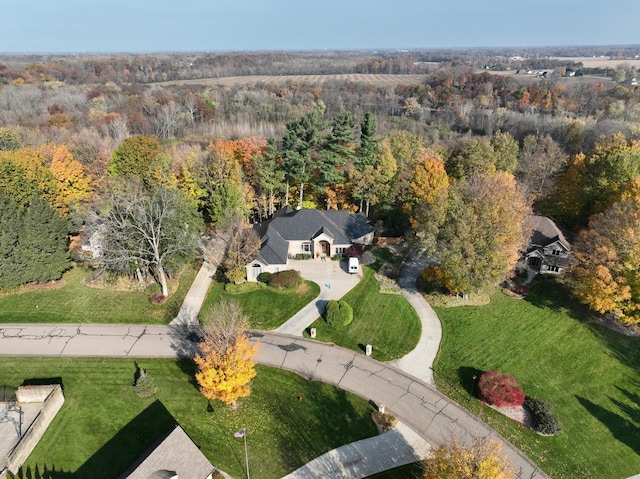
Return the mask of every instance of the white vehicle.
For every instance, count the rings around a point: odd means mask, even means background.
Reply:
[[[359,262],[358,258],[352,257],[353,258],[349,258],[348,265],[348,272],[351,274],[356,274],[360,272],[359,263]]]

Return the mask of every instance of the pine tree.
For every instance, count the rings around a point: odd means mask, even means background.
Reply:
[[[366,165],[373,165],[377,162],[378,146],[378,142],[374,135],[377,133],[377,121],[375,116],[371,113],[367,112],[361,125],[360,144],[355,163],[357,169],[362,171]]]
[[[7,196],[0,194],[0,289],[14,287],[19,285],[22,266],[18,253],[20,220],[20,210],[14,201]]]
[[[45,200],[38,196],[33,196],[29,205],[24,214],[22,228],[20,228],[18,253],[20,261],[24,266],[20,283],[37,282],[44,282],[59,279],[63,272],[71,267],[68,246],[68,224],[66,220],[60,217],[59,213],[48,204]]]

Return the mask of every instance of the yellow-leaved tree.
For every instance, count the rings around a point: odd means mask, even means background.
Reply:
[[[501,445],[498,441],[475,438],[471,445],[462,445],[454,436],[449,442],[441,445],[432,452],[431,456],[425,459],[423,463],[423,478],[428,479],[514,479],[515,471],[509,460],[502,454]]]
[[[252,378],[256,375],[254,358],[258,348],[258,343],[250,344],[249,339],[244,329],[246,325],[246,319],[240,306],[234,301],[223,301],[214,306],[203,318],[203,338],[199,345],[199,352],[194,359],[197,366],[197,371],[195,376],[201,392],[206,398],[212,400],[217,399],[229,405],[234,404],[239,398],[249,396],[251,391],[250,383]]]

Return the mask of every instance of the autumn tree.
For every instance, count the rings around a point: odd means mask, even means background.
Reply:
[[[22,148],[14,151],[0,151],[0,188],[3,193],[11,197],[19,206],[26,207],[30,202],[34,194],[42,197],[51,205],[55,205],[57,201],[58,187],[57,182],[50,169],[45,164],[42,150],[30,148]]]
[[[0,128],[0,151],[10,151],[16,150],[20,148],[20,143],[17,137],[14,132],[6,128]]]
[[[450,441],[437,447],[423,462],[423,478],[428,479],[515,479],[516,471],[509,459],[504,456],[501,445],[498,441],[476,437],[471,444],[467,445],[461,443],[457,438],[453,437]]]
[[[113,153],[108,168],[109,176],[129,178],[135,181],[139,181],[147,188],[155,188],[160,185],[167,185],[170,181],[170,161],[168,156],[164,154],[157,138],[143,135],[134,135],[124,139]]]
[[[602,213],[592,216],[588,228],[580,232],[575,242],[573,251],[576,264],[570,271],[569,277],[573,286],[573,291],[577,298],[595,311],[602,313],[611,313],[626,323],[633,324],[640,322],[640,197],[634,195],[621,200]]]
[[[456,179],[468,178],[475,175],[491,175],[497,171],[496,162],[496,153],[489,139],[482,137],[470,137],[466,136],[456,140],[449,154],[445,160],[445,164],[448,175]]]
[[[150,191],[135,183],[128,183],[125,188],[120,185],[112,190],[102,204],[92,221],[103,229],[103,255],[100,259],[100,263],[103,268],[125,274],[135,274],[140,277],[150,273],[159,284],[163,296],[168,297],[167,276],[177,272],[183,263],[194,256],[198,250],[198,241],[202,226],[202,219],[191,202],[177,189],[160,188],[154,191]]]
[[[508,274],[518,260],[518,250],[523,244],[526,236],[524,222],[529,210],[523,194],[517,188],[516,182],[511,174],[499,172],[492,176],[475,176],[465,180],[460,180],[450,187],[445,219],[437,234],[437,250],[436,255],[440,262],[445,277],[443,286],[452,292],[476,292],[495,286]]]
[[[410,197],[405,206],[409,211],[412,227],[416,234],[417,243],[430,254],[435,254],[438,231],[445,218],[449,184],[449,179],[445,170],[444,161],[441,155],[434,151],[425,149],[414,168],[413,180],[410,184]]]
[[[256,375],[254,358],[258,348],[258,343],[251,345],[245,330],[248,323],[241,306],[236,301],[221,301],[211,308],[202,318],[202,339],[199,344],[199,351],[194,360],[197,366],[196,379],[202,394],[209,400],[218,399],[229,405],[235,403],[239,398],[249,396],[251,391],[250,386],[251,379]]]
[[[549,136],[538,138],[529,135],[525,140],[519,156],[515,176],[533,202],[537,201],[549,196],[554,196],[557,191],[557,179],[566,169],[568,162],[568,157],[556,142]]]
[[[56,205],[62,213],[66,213],[71,209],[88,200],[91,189],[91,183],[89,178],[84,172],[82,164],[74,159],[72,155],[64,145],[54,145],[50,147],[51,149],[51,155],[52,159],[49,168],[57,183],[57,192]]]

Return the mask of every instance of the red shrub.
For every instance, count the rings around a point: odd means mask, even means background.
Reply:
[[[480,378],[478,384],[478,392],[479,398],[483,401],[498,407],[511,407],[522,406],[525,400],[525,395],[514,377],[497,371],[490,371],[483,374]]]

